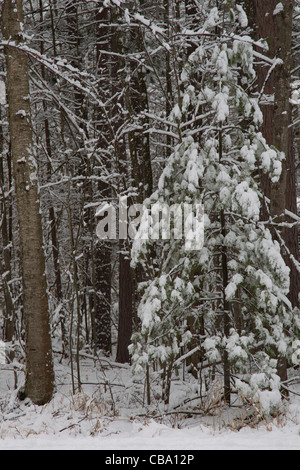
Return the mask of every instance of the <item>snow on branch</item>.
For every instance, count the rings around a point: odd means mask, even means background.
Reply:
[[[82,72],[77,68],[68,63],[66,60],[58,59],[52,59],[34,49],[27,46],[23,44],[19,44],[13,41],[7,40],[9,41],[1,41],[0,46],[7,47],[13,47],[18,49],[22,51],[32,57],[53,73],[61,78],[66,81],[75,88],[83,92],[89,96],[99,107],[104,108],[105,104],[98,98],[96,93],[95,93],[89,88],[85,86],[80,82],[78,78],[79,78],[83,81],[90,77],[86,72]],[[76,74],[77,79],[74,79],[70,74]],[[66,69],[64,71],[60,69]]]
[[[103,7],[106,8],[113,7],[117,7],[124,15],[125,20],[127,24],[132,24],[132,21],[134,21],[150,30],[154,37],[160,42],[161,46],[169,52],[172,49],[166,40],[165,34],[166,30],[158,25],[151,19],[147,18],[139,12],[135,12],[131,13],[124,5],[125,4],[124,0],[105,0],[103,3]]]

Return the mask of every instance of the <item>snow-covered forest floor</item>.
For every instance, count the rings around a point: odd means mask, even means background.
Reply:
[[[82,385],[81,393],[72,394],[72,381],[69,361],[61,361],[61,356],[55,354],[56,393],[52,401],[47,405],[38,408],[28,401],[19,401],[15,387],[15,377],[13,371],[0,369],[0,449],[86,449],[119,450],[154,449],[158,450],[239,449],[276,449],[281,450],[300,449],[300,396],[291,393],[289,402],[281,414],[275,417],[259,420],[257,410],[249,405],[240,406],[233,399],[233,407],[228,409],[218,403],[218,383],[212,396],[199,400],[194,399],[197,395],[198,384],[186,374],[184,384],[179,376],[172,383],[171,402],[167,410],[156,397],[155,387],[152,388],[152,405],[147,407],[143,402],[145,398],[144,382],[135,380],[128,365],[123,366],[103,357],[96,361],[88,356],[81,357],[80,370]],[[18,387],[22,386],[23,372],[17,372]],[[211,409],[209,413],[203,414],[204,407]],[[300,386],[293,386],[293,390],[298,393]]]

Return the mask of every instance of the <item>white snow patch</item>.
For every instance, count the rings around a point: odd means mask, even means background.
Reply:
[[[6,103],[6,89],[5,82],[1,80],[0,81],[0,105],[5,105]]]
[[[162,415],[160,420],[138,416],[147,412],[138,398],[143,396],[144,382],[134,379],[129,366],[114,363],[112,358],[103,357],[96,361],[87,355],[81,357],[81,373],[82,381],[88,383],[82,385],[82,393],[71,394],[70,365],[66,362],[62,364],[55,360],[55,369],[57,390],[52,402],[42,407],[37,407],[29,401],[18,402],[14,388],[14,375],[11,370],[1,370],[0,381],[0,450],[107,450],[111,451],[124,450],[217,450],[300,450],[300,401],[297,395],[291,395],[290,403],[280,424],[277,419],[253,428],[246,426],[236,433],[229,425],[224,427],[224,423],[234,423],[236,409],[223,409],[219,417],[177,416],[180,429],[174,426],[174,416],[163,415],[166,409],[154,400],[152,406],[155,416]],[[193,383],[183,385],[177,378],[172,383],[172,401],[169,410],[195,394]],[[273,379],[270,383],[270,389],[261,393],[260,400],[267,409],[278,405],[277,385]],[[264,385],[265,377],[262,375],[253,377],[252,385],[257,386]],[[212,352],[218,342],[218,338],[204,346]],[[20,369],[17,373],[19,385],[22,383],[23,373]],[[115,417],[112,411],[113,407],[117,413]],[[295,391],[299,392],[299,387],[295,386]]]
[[[281,2],[277,4],[273,13],[274,16],[282,12],[283,10],[284,12],[284,8],[282,3]]]

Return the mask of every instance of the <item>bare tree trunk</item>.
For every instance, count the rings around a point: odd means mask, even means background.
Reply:
[[[283,3],[283,11],[275,15],[276,21],[277,59],[282,60],[275,69],[274,78],[274,114],[273,118],[274,132],[274,144],[276,148],[284,154],[283,168],[279,182],[275,184],[271,187],[271,215],[277,218],[278,222],[285,220],[286,199],[287,185],[287,170],[288,160],[290,153],[290,132],[289,128],[290,122],[290,85],[291,73],[292,53],[291,49],[292,41],[292,28],[293,0],[285,0]]]
[[[92,242],[92,246],[94,246],[93,259],[93,297],[92,301],[93,307],[92,317],[93,323],[93,335],[95,348],[101,349],[106,354],[110,355],[112,346],[111,329],[111,279],[112,275],[111,268],[112,250],[111,241],[103,241],[97,240],[96,243]],[[110,48],[111,34],[109,26],[109,8],[102,8],[96,13],[97,31],[96,35],[97,39],[96,53],[97,65],[99,80],[99,86],[102,95],[107,96],[110,90],[111,85],[109,65],[107,53]],[[103,116],[102,110],[96,110],[97,115],[99,135],[99,140],[98,145],[100,153],[101,162],[108,171],[111,166],[111,162],[107,152],[110,144],[111,137],[111,128],[106,116]],[[97,200],[105,201],[111,198],[111,187],[109,183],[105,181],[100,181],[97,190]]]
[[[76,241],[74,236],[73,219],[71,205],[71,178],[69,158],[66,163],[66,168],[68,180],[67,189],[67,206],[68,220],[70,240],[71,254],[72,263],[73,267],[73,272],[74,296],[72,303],[72,322],[73,324],[74,306],[74,302],[76,306],[77,319],[76,336],[76,354],[77,376],[78,391],[81,392],[81,387],[80,364],[79,359],[81,322],[82,322],[81,316],[80,303],[80,288],[79,281],[78,268],[76,258],[76,249],[77,251]],[[70,330],[70,357],[72,363],[72,327]]]
[[[282,253],[291,270],[290,281],[290,292],[289,296],[293,306],[299,305],[299,295],[300,281],[299,274],[290,255],[299,260],[298,233],[297,227],[292,230],[279,225],[289,220],[285,216],[286,209],[296,212],[297,208],[296,199],[295,159],[292,141],[293,135],[290,127],[291,121],[290,88],[292,57],[292,32],[294,0],[285,0],[281,3],[282,9],[274,14],[275,10],[278,5],[276,0],[255,1],[254,13],[247,0],[248,8],[252,11],[256,30],[256,39],[267,38],[269,46],[269,55],[272,59],[276,58],[280,60],[271,74],[268,72],[268,68],[258,67],[258,84],[262,99],[261,106],[264,118],[263,134],[269,145],[274,145],[284,156],[282,163],[282,173],[278,183],[272,185],[268,177],[264,178],[263,183],[264,194],[271,200],[270,213],[274,223],[278,225],[273,231],[274,237],[278,239],[278,233],[288,249],[282,249]],[[279,357],[278,366],[278,373],[283,381],[287,379],[287,362],[285,358]]]
[[[17,206],[20,238],[24,312],[26,335],[26,372],[25,395],[31,399],[35,404],[41,405],[47,403],[53,395],[54,381],[54,373],[52,359],[52,351],[50,334],[47,289],[45,270],[45,261],[43,249],[43,239],[38,187],[36,162],[34,154],[29,95],[28,60],[26,54],[18,48],[22,40],[20,23],[23,23],[23,17],[22,0],[4,0],[2,12],[2,33],[6,40],[10,39],[11,43],[5,47],[8,89],[9,121]]]
[[[276,0],[268,0],[261,2],[247,0],[247,10],[251,26],[253,26],[253,33],[256,39],[266,38],[268,42],[268,50],[267,54],[272,60],[276,57],[276,52],[275,16],[272,14],[276,5]],[[274,128],[273,124],[274,118],[274,88],[275,84],[274,77],[274,73],[269,74],[270,65],[263,63],[257,66],[257,74],[258,92],[261,94],[260,105],[263,115],[262,133],[268,145],[274,145]],[[262,185],[264,194],[267,198],[271,198],[271,183],[269,175],[261,175]],[[262,216],[263,220],[268,220],[269,216],[269,212],[267,206],[262,206]]]
[[[120,363],[126,363],[130,362],[130,359],[128,347],[129,347],[132,333],[132,303],[133,295],[132,276],[130,262],[130,257],[129,252],[126,256],[126,242],[120,241],[120,252],[119,285],[119,310],[118,341],[116,361]]]
[[[261,94],[261,107],[264,119],[262,131],[267,143],[274,146],[284,154],[283,169],[280,181],[272,186],[268,176],[263,177],[263,187],[264,193],[271,201],[271,215],[279,225],[282,222],[293,222],[283,214],[286,209],[297,214],[295,156],[293,146],[293,131],[291,127],[290,85],[292,60],[292,33],[294,0],[286,0],[282,2],[283,10],[274,15],[274,11],[278,4],[276,0],[255,1],[245,0],[246,9],[249,15],[256,39],[267,38],[269,49],[268,54],[271,59],[277,58],[281,60],[272,73],[269,73],[269,66],[261,65],[257,68],[258,82],[258,90]],[[283,250],[283,254],[287,264],[291,270],[291,287],[289,296],[293,306],[299,306],[300,276],[290,254],[299,261],[298,227],[282,229],[278,227],[288,251]],[[268,219],[268,213],[264,209],[263,218]]]
[[[10,244],[12,241],[10,237],[9,222],[9,208],[10,202],[5,193],[7,187],[12,183],[8,180],[8,185],[6,183],[4,163],[4,142],[2,124],[0,124],[0,186],[1,202],[0,206],[1,210],[1,224],[2,246],[3,251],[2,260],[0,263],[0,272],[2,276],[5,272],[5,276],[2,279],[5,309],[4,314],[4,340],[8,342],[12,341],[14,336],[14,311],[12,298],[10,289],[11,271],[11,249]],[[1,120],[1,111],[0,113],[0,122]],[[10,173],[7,177],[10,178]]]
[[[123,73],[125,62],[122,56],[123,50],[120,35],[119,27],[113,26],[111,32],[111,51],[113,55],[111,59],[111,83],[112,87],[111,92],[114,99],[112,108],[113,147],[117,168],[120,175],[119,190],[119,194],[126,192],[127,186],[130,176],[130,171],[128,167],[126,143],[124,136],[119,136],[121,128],[123,124],[125,108],[125,101],[122,94],[124,87]],[[131,336],[133,317],[133,301],[132,288],[133,278],[130,263],[130,251],[126,243],[120,240],[119,249],[119,313],[117,354],[116,358],[117,362],[123,363],[129,361],[129,355],[128,348]],[[119,23],[119,12],[112,7],[110,11],[111,19],[111,23],[115,25]]]
[[[149,126],[149,119],[144,113],[149,112],[149,105],[148,92],[145,72],[140,65],[137,67],[135,62],[131,61],[130,63],[131,81],[128,86],[128,90],[126,96],[126,110],[128,114],[128,119],[134,124],[136,118],[139,124],[143,129],[136,131],[129,131],[128,138],[131,161],[132,178],[139,194],[139,202],[143,202],[143,200],[151,195],[153,191],[153,180],[149,134],[145,132]],[[133,51],[139,53],[144,50],[143,37],[143,33],[141,28],[132,27],[130,31],[131,42]],[[141,1],[141,6],[144,4]]]
[[[288,178],[288,169],[291,170],[291,165],[294,155],[290,141],[291,134],[289,126],[291,121],[290,102],[290,88],[292,57],[292,32],[294,0],[285,0],[283,3],[283,11],[276,15],[277,37],[277,57],[283,62],[275,69],[274,118],[274,141],[275,147],[283,153],[285,158],[282,163],[283,168],[279,182],[271,186],[271,202],[270,211],[275,223],[286,222],[285,211],[287,208],[287,195],[291,188],[288,188],[288,181],[291,182]],[[284,253],[287,264],[293,267],[290,278],[291,282],[290,297],[292,301],[298,304],[295,298],[295,293],[298,297],[299,290],[295,292],[295,283],[299,286],[299,274],[291,260],[288,253]],[[279,357],[278,362],[278,373],[282,381],[287,381],[287,361],[285,357]],[[279,229],[285,242],[291,242],[287,237],[289,229]]]
[[[62,289],[62,284],[60,267],[59,256],[59,246],[57,234],[57,228],[55,210],[52,203],[49,208],[49,213],[50,233],[51,239],[53,263],[55,280],[56,294],[57,300],[62,304],[63,300]],[[47,110],[46,102],[43,99],[43,109],[45,114],[44,123],[45,138],[48,162],[47,165],[47,177],[50,179],[52,171],[52,152],[50,128],[49,121],[46,114]],[[62,353],[64,357],[67,349],[67,339],[64,314],[62,311],[60,314],[60,321],[62,337]],[[39,0],[41,26],[43,24],[43,4],[42,0]],[[44,55],[44,42],[42,38],[42,32],[41,30],[40,52]],[[41,75],[44,81],[46,78],[45,68],[42,63],[41,68]]]
[[[228,262],[227,250],[225,244],[222,247],[221,263],[222,267],[222,276],[223,312],[223,325],[224,335],[227,339],[230,335],[230,304],[226,297],[226,289],[229,283]],[[230,406],[231,402],[231,371],[228,352],[225,346],[223,355],[224,381],[224,399],[226,403]],[[224,240],[226,236],[226,222],[224,210],[222,210],[220,215],[221,227],[221,231]],[[223,133],[221,128],[219,134],[219,160],[221,164],[223,157]]]
[[[290,100],[291,90],[290,86],[292,62],[292,40],[293,22],[294,0],[285,0],[283,3],[283,11],[276,15],[277,39],[277,56],[282,62],[275,70],[275,86],[274,129],[274,144],[285,156],[281,178],[279,182],[271,187],[271,215],[276,218],[275,222],[284,222],[288,221],[284,213],[286,209],[293,212],[297,213],[296,192],[295,159],[293,144],[293,132],[290,126],[292,119]],[[287,264],[291,270],[290,281],[291,279],[291,286],[289,296],[293,306],[299,306],[300,275],[290,255],[294,256],[297,261],[299,258],[298,231],[296,227],[292,229],[286,227],[280,230],[288,251],[283,253]]]
[[[173,96],[172,79],[171,75],[172,71],[171,66],[171,56],[170,51],[166,51],[166,70],[165,74],[166,80],[166,117],[168,121],[173,105]],[[168,38],[171,34],[170,21],[170,0],[164,0],[164,20],[165,26],[168,32]],[[172,151],[172,140],[171,136],[167,135],[166,142],[167,147],[166,150],[166,157],[168,158]]]

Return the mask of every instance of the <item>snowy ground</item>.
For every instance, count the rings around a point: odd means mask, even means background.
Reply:
[[[14,389],[14,373],[10,370],[0,369],[0,450],[42,449],[59,450],[65,449],[88,450],[208,450],[212,449],[239,450],[300,450],[300,397],[296,395],[291,396],[290,404],[282,415],[272,420],[266,420],[253,426],[246,426],[246,410],[239,408],[229,410],[223,409],[204,418],[201,414],[190,415],[180,414],[165,414],[161,404],[155,402],[147,411],[142,402],[144,385],[134,380],[128,367],[110,363],[105,359],[96,362],[88,358],[83,358],[81,365],[81,380],[85,383],[81,392],[73,396],[71,392],[71,377],[69,364],[56,364],[56,374],[57,390],[53,401],[44,407],[36,407],[27,401],[23,402],[18,401]],[[189,397],[195,396],[195,386],[192,382],[184,387],[178,379],[173,385],[173,401],[170,406],[169,411]],[[197,406],[190,404],[176,410],[194,410],[197,414]],[[18,372],[18,385],[22,384],[22,372]],[[145,416],[146,411],[156,419]],[[110,382],[110,387],[104,384]]]

